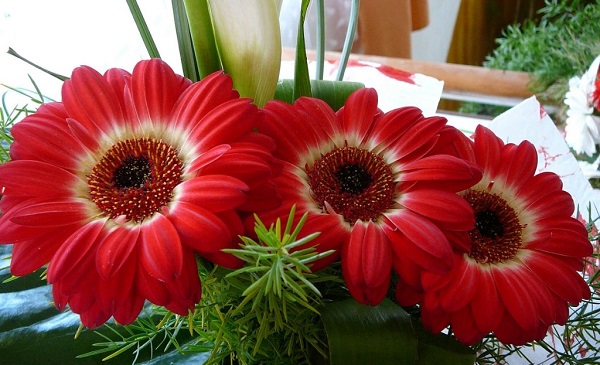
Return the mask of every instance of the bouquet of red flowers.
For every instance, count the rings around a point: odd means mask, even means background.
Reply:
[[[594,253],[587,228],[576,216],[575,202],[555,172],[538,172],[538,152],[532,142],[507,143],[481,124],[470,137],[439,116],[425,117],[419,108],[408,106],[385,111],[379,108],[377,90],[354,83],[310,81],[301,30],[299,35],[294,81],[278,82],[281,60],[276,1],[173,1],[184,72],[180,75],[158,57],[134,1],[129,1],[152,58],[140,61],[131,71],[113,68],[101,73],[87,66],[77,67],[62,85],[62,101],[45,103],[10,128],[10,159],[0,166],[0,241],[12,246],[10,271],[13,276],[25,276],[42,269],[56,308],[77,313],[84,328],[97,329],[108,341],[86,356],[109,353],[109,359],[137,345],[136,356],[160,334],[182,354],[204,353],[206,363],[408,363],[475,362],[491,341],[518,346],[544,340],[551,326],[567,324],[572,308],[591,298],[591,289],[582,273],[585,260]],[[302,1],[300,31],[309,1]]]

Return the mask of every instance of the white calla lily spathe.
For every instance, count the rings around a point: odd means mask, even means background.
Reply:
[[[224,71],[232,76],[234,83],[234,88],[239,91],[242,96],[253,98],[256,105],[262,106],[273,97],[278,80],[281,61],[281,40],[279,22],[279,10],[281,6],[281,0],[231,0],[225,1],[213,0],[209,3],[217,47]]]

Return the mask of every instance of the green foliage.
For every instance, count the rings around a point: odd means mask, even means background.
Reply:
[[[294,209],[292,210],[286,225],[282,227],[280,221],[268,228],[257,218],[255,230],[258,241],[244,236],[240,249],[228,250],[245,262],[245,266],[223,276],[223,269],[216,268],[203,278],[205,291],[201,309],[205,327],[196,327],[197,333],[206,341],[215,345],[207,364],[217,364],[228,358],[235,358],[241,364],[265,363],[290,364],[308,363],[314,350],[325,356],[324,332],[319,317],[319,309],[323,304],[322,296],[316,285],[321,282],[337,281],[335,277],[311,274],[309,264],[332,252],[318,254],[313,247],[301,248],[319,234],[313,233],[301,239],[297,238],[306,216],[293,228]]]
[[[85,357],[103,354],[107,360],[134,348],[137,354],[143,350],[151,351],[158,343],[167,350],[170,346],[183,354],[210,352],[205,364],[222,364],[232,362],[240,364],[310,364],[313,358],[321,359],[327,356],[324,331],[319,312],[325,303],[320,290],[341,286],[339,269],[333,267],[320,271],[318,275],[310,272],[310,264],[332,252],[318,253],[312,247],[302,248],[305,244],[316,237],[316,232],[298,240],[306,215],[294,226],[293,221],[295,212],[293,208],[284,227],[280,221],[268,228],[257,218],[255,230],[257,239],[243,237],[239,249],[228,250],[246,263],[242,268],[233,271],[199,260],[199,272],[203,285],[202,300],[188,317],[182,317],[153,306],[132,325],[125,326],[126,334],[121,330],[115,332],[114,336],[101,335],[107,341],[95,344],[101,348],[81,355]]]
[[[521,24],[510,25],[504,30],[502,38],[497,39],[497,47],[484,63],[485,67],[507,70],[522,71],[532,73],[534,77],[530,85],[532,91],[536,93],[540,98],[555,104],[562,104],[565,94],[568,89],[568,81],[572,76],[580,75],[585,72],[595,57],[600,54],[600,0],[546,0],[546,4],[539,12],[540,17],[539,21],[529,20],[525,21]]]

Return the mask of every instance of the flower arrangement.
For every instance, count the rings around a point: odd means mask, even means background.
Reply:
[[[536,173],[538,153],[532,142],[506,143],[484,126],[478,126],[471,139],[440,117],[425,117],[417,107],[403,107],[384,112],[379,108],[377,91],[354,83],[309,81],[302,27],[309,1],[302,1],[294,81],[278,83],[281,51],[275,1],[187,1],[173,2],[184,72],[181,76],[159,58],[135,1],[128,1],[151,56],[129,71],[113,68],[102,74],[87,66],[78,67],[64,82],[61,101],[45,103],[10,128],[9,160],[0,165],[0,221],[1,243],[12,245],[10,272],[19,278],[40,270],[51,287],[54,306],[77,313],[83,327],[97,330],[106,341],[95,344],[101,348],[80,355],[84,359],[103,354],[108,361],[132,348],[134,361],[161,336],[181,354],[207,354],[202,360],[209,364],[240,364],[485,363],[532,343],[542,345],[552,325],[569,325],[573,308],[593,301],[597,271],[588,259],[595,254],[586,225],[574,217],[577,209],[556,173]],[[347,45],[351,43],[358,4],[355,0]],[[340,63],[347,62],[348,45]]]

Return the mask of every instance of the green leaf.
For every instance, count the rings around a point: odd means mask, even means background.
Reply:
[[[210,14],[208,0],[183,0],[184,2],[192,41],[199,75],[202,78],[214,72],[222,69],[221,61],[217,50],[211,17]]]
[[[464,365],[471,365],[475,363],[476,359],[476,354],[474,350],[467,346],[463,345],[453,337],[442,333],[434,334],[426,330],[418,319],[413,319],[412,323],[419,340],[418,349],[419,357],[417,365],[437,365],[441,364]]]
[[[417,357],[418,341],[411,323],[410,315],[400,307],[387,299],[377,306],[365,306],[352,299],[342,301],[327,303],[322,313],[322,318],[328,338],[331,365],[376,364],[415,364]]]
[[[350,94],[359,89],[364,87],[364,84],[356,82],[335,81],[313,80],[311,82],[312,96],[321,99],[331,106],[335,112],[343,106]]]
[[[182,68],[184,76],[195,82],[200,80],[200,75],[197,67],[191,35],[187,16],[184,4],[181,0],[172,0],[172,7],[174,16],[174,20]]]
[[[311,0],[302,0],[300,16],[298,27],[296,50],[293,95],[292,100],[295,100],[303,96],[311,96],[310,78],[309,74],[304,35],[304,26],[306,14]]]
[[[19,54],[13,49],[9,47],[7,53],[21,60],[42,71],[62,81],[69,79],[67,76],[64,76],[46,69],[40,66],[25,58]]]
[[[324,101],[335,111],[342,107],[350,94],[364,86],[364,84],[356,82],[317,80],[310,80],[311,90],[311,95]],[[274,98],[291,104],[295,100],[293,94],[294,90],[294,80],[284,79],[279,81]]]
[[[150,57],[153,58],[160,58],[160,54],[152,37],[146,22],[136,0],[126,0],[139,32],[145,45]]]

